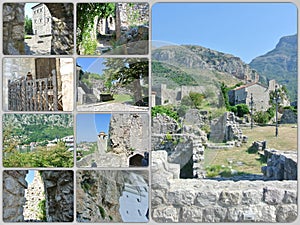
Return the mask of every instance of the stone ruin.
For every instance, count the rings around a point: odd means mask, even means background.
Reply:
[[[206,133],[201,130],[198,126],[190,125],[184,125],[180,127],[176,120],[165,115],[157,114],[156,117],[152,118],[152,140],[151,138],[152,151],[156,151],[163,150],[167,152],[168,156],[168,162],[172,163],[176,163],[180,165],[180,177],[190,178],[197,177],[201,178],[205,176],[205,172],[203,167],[204,153],[204,147],[207,141]]]
[[[73,4],[67,3],[45,3],[50,12],[52,16],[52,27],[51,50],[51,55],[64,55],[73,53],[74,43],[73,30],[74,32],[73,23]],[[24,24],[25,18],[25,3],[5,3],[3,6],[3,53],[6,55],[22,55],[27,54],[24,40],[25,34]]]
[[[44,170],[41,174],[44,185],[46,201],[46,222],[71,222],[74,218],[73,204],[74,200],[74,192],[73,171],[62,170],[58,171]],[[25,191],[28,187],[25,177],[28,172],[27,170],[5,170],[3,173],[3,220],[6,222],[23,222],[25,221],[23,213],[26,200],[25,195]]]
[[[126,186],[130,186],[133,193],[135,192],[139,193],[139,188],[143,188],[136,183],[138,178],[144,180],[148,185],[148,176],[141,172],[136,171],[104,170],[99,171],[93,170],[79,170],[76,174],[76,192],[77,200],[76,213],[78,222],[122,222],[122,217],[120,211],[121,206],[120,201],[124,190]]]
[[[210,138],[209,136],[210,141],[218,143],[232,141],[234,141],[236,146],[240,146],[242,142],[247,142],[247,138],[244,134],[243,136],[242,131],[239,126],[239,123],[236,122],[236,118],[233,112],[226,112],[217,120],[212,121],[211,127]]]
[[[82,167],[90,167],[93,160],[97,167],[121,167],[138,166],[142,166],[141,162],[144,157],[145,153],[148,153],[150,149],[149,144],[149,118],[147,114],[137,113],[114,113],[111,117],[109,127],[108,134],[102,135],[99,134],[97,143],[98,151],[83,158],[77,162],[77,166]]]
[[[281,151],[270,149],[265,149],[264,152],[264,157],[266,158],[267,164],[266,166],[262,167],[262,171],[264,175],[265,176],[271,179],[278,180],[297,180],[297,152],[295,151]]]
[[[179,179],[180,165],[168,163],[166,151],[152,151],[152,217],[155,222],[179,222],[183,223],[196,222],[292,222],[296,220],[298,214],[297,209],[297,181],[292,180],[286,181],[220,181],[204,179]]]

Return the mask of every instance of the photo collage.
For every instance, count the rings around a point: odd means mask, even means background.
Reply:
[[[1,64],[0,155],[1,201],[0,222],[5,224],[14,223],[132,223],[136,224],[181,223],[297,222],[298,218],[297,150],[298,146],[298,113],[297,109],[298,87],[298,3],[287,1],[264,2],[256,0],[244,2],[219,2],[195,1],[188,2],[117,0],[101,1],[32,1],[1,1],[1,21],[0,48]]]

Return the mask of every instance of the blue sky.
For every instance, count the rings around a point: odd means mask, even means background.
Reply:
[[[30,184],[31,184],[34,178],[34,170],[29,170],[28,174],[26,175],[25,179],[29,185]]]
[[[32,9],[31,8],[36,5],[40,3],[26,3],[25,6],[25,17],[27,14],[30,19],[32,16]]]
[[[83,70],[89,72],[100,74],[102,74],[102,70],[106,68],[104,64],[103,65],[104,59],[102,58],[77,58],[77,64],[82,67]]]
[[[108,131],[111,114],[78,114],[76,118],[76,142],[79,143],[83,141],[92,142],[96,141],[97,140],[97,136],[99,132],[104,131],[107,135]]]
[[[240,57],[244,62],[248,63],[256,57],[262,55],[275,48],[276,45],[281,37],[289,35],[293,35],[297,33],[297,9],[295,5],[291,3],[156,3],[152,9],[152,38],[154,46],[158,46],[160,41],[175,44],[193,44],[198,45]]]

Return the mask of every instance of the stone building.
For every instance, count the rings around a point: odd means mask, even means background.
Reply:
[[[206,87],[202,86],[183,86],[173,89],[169,89],[166,84],[161,84],[156,86],[152,86],[152,94],[153,92],[152,99],[154,96],[155,100],[155,102],[153,99],[152,105],[152,106],[159,105],[172,104],[176,104],[180,103],[180,102],[184,96],[188,96],[190,92],[193,92],[204,93],[206,89]]]
[[[3,63],[3,92],[4,110],[10,110],[9,106],[13,99],[9,99],[10,94],[9,93],[13,94],[8,86],[9,81],[12,88],[13,84],[19,83],[19,88],[21,82],[26,79],[28,72],[31,72],[32,80],[38,82],[43,79],[47,79],[50,77],[56,77],[55,81],[57,88],[57,99],[58,103],[57,110],[72,111],[73,109],[73,72],[74,64],[72,58],[4,58]],[[48,91],[48,99],[49,101],[52,93]],[[16,111],[29,111],[20,109]],[[15,85],[14,88],[18,88]],[[54,87],[53,81],[52,82]]]
[[[32,8],[32,27],[34,35],[37,35],[41,37],[46,36],[51,36],[51,30],[52,18],[49,10],[45,4],[41,3],[33,7]]]
[[[241,86],[229,91],[228,93],[229,99],[230,104],[235,105],[243,103],[248,105],[250,109],[251,95],[253,96],[253,109],[256,111],[265,111],[270,107],[269,100],[270,102],[270,97],[269,95],[271,91],[275,91],[276,82],[275,80],[271,80],[270,82],[269,80],[269,86],[267,87],[257,82],[253,83],[251,83]]]
[[[50,34],[51,42],[51,54],[56,55],[60,54],[61,55],[72,54],[74,46],[74,24],[73,3],[43,3],[48,8],[52,18],[49,22],[51,23],[51,30]],[[30,54],[26,52],[24,39],[25,35],[24,23],[25,21],[25,3],[3,3],[3,53],[6,55],[19,55]],[[41,23],[40,22],[40,18],[37,18],[37,22]],[[48,21],[47,17],[45,17],[45,21]],[[38,8],[42,7],[42,3]],[[35,14],[42,13],[39,12]],[[43,22],[43,18],[41,22]]]

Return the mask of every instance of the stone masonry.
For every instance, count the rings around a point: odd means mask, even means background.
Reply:
[[[286,152],[275,150],[269,149],[265,149],[264,151],[264,155],[266,158],[267,162],[267,166],[262,167],[262,171],[265,176],[269,178],[272,178],[278,180],[297,180],[297,152],[295,151],[284,151]]]
[[[217,120],[212,122],[211,127],[210,140],[218,143],[230,141],[242,142],[245,138],[242,134],[242,132],[240,128],[239,129],[239,125],[236,121],[235,114],[231,112],[227,112]]]
[[[17,55],[21,54],[25,54],[24,33],[25,33],[24,28],[24,20],[25,14],[24,9],[25,3],[5,3],[3,6],[3,53],[7,55],[12,54]]]
[[[72,222],[74,218],[74,211],[73,207],[74,199],[74,188],[73,171],[59,170],[53,171],[42,171],[42,178],[44,182],[45,193],[46,199],[46,218],[47,222]]]
[[[117,153],[126,153],[127,156],[130,156],[132,154],[139,153],[143,155],[144,151],[149,151],[149,147],[147,143],[149,142],[149,119],[147,114],[129,113],[131,114],[125,113],[115,113],[117,114],[112,114],[109,127],[109,133],[108,150]]]
[[[154,151],[152,155],[152,217],[155,222],[179,222],[183,223],[194,222],[292,222],[296,220],[297,216],[297,181],[219,181],[203,179],[178,179],[178,167],[167,162],[167,153],[163,151]]]
[[[28,189],[25,192],[26,203],[24,207],[24,211],[23,215],[25,220],[39,220],[41,215],[40,215],[38,206],[39,202],[45,199],[44,186],[41,176],[37,170],[35,170],[34,173],[34,178],[32,183],[28,185]]]
[[[27,187],[27,183],[25,179],[26,175],[29,172],[26,170],[18,170],[20,171],[14,170],[5,170],[3,173],[3,194],[2,192],[3,200],[3,221],[6,222],[19,222],[24,221],[23,211],[23,207],[26,201],[25,197],[25,190]]]

